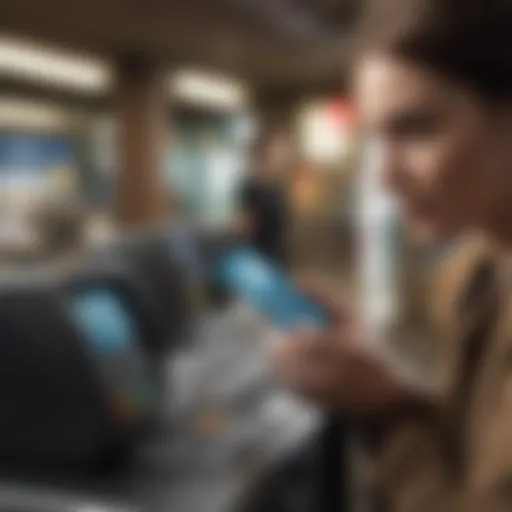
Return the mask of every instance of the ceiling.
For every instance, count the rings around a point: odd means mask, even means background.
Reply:
[[[88,0],[84,2],[71,2],[67,0],[1,0],[0,5],[0,32],[27,35],[112,58],[134,52],[153,55],[175,66],[190,65],[223,71],[246,80],[259,90],[270,91],[307,90],[336,87],[340,82],[346,40],[359,3],[357,0]]]

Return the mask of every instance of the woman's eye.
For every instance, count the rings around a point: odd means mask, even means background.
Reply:
[[[439,119],[429,116],[410,116],[399,119],[395,122],[391,128],[393,136],[397,138],[409,140],[418,140],[432,137],[438,132],[440,124]]]

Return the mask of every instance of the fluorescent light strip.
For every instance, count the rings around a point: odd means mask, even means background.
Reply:
[[[36,82],[44,85],[91,95],[104,94],[112,91],[113,77],[113,69],[106,61],[76,53],[68,52],[16,38],[0,37],[0,75],[31,82]],[[213,73],[185,69],[173,73],[169,80],[169,95],[179,100],[208,108],[223,110],[239,110],[248,103],[248,93],[245,84]]]
[[[14,38],[0,37],[0,75],[68,89],[83,93],[96,94],[107,92],[110,88],[112,83],[112,77],[110,68],[106,63],[98,59],[54,49],[41,45]]]
[[[183,70],[174,73],[170,80],[170,84],[171,96],[179,100],[216,109],[227,110],[239,110],[246,106],[248,99],[248,94],[247,89],[243,83],[213,74],[190,70]]]

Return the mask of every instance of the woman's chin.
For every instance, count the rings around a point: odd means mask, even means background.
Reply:
[[[458,230],[453,227],[449,227],[426,219],[408,219],[406,223],[406,231],[411,238],[422,243],[436,243],[445,241],[453,238],[458,234]]]

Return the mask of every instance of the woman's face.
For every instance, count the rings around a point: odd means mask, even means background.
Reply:
[[[469,227],[494,229],[507,218],[512,209],[509,205],[512,193],[512,115],[504,108],[492,107],[470,92],[436,75],[394,58],[379,56],[369,56],[361,61],[355,77],[355,96],[364,131],[380,146],[383,181],[396,195],[414,232],[426,237],[442,237],[454,235]]]

